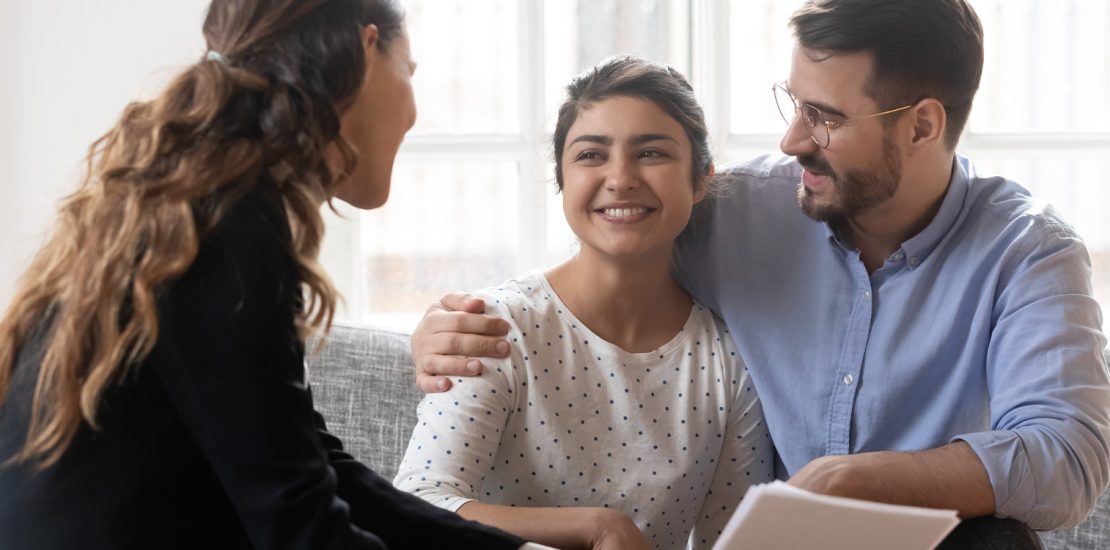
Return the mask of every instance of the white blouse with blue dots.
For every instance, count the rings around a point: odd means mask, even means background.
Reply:
[[[511,356],[503,360],[486,360],[482,377],[456,378],[449,392],[427,395],[418,407],[418,421],[394,483],[399,487],[453,512],[470,500],[514,506],[591,506],[616,508],[628,514],[657,548],[711,547],[749,485],[772,480],[772,448],[757,395],[726,328],[705,307],[695,304],[682,330],[659,350],[632,354],[596,336],[569,312],[541,274],[534,274],[475,294],[487,302],[487,312],[510,321]]]

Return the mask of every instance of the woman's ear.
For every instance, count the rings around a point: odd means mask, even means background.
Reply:
[[[715,165],[710,162],[706,175],[704,176],[703,183],[694,193],[694,204],[700,203],[706,196],[712,184],[712,181],[715,175]]]
[[[364,47],[365,69],[365,78],[369,79],[372,73],[379,55],[379,32],[378,27],[374,24],[369,24],[362,28],[361,34],[362,42]]]
[[[374,72],[374,67],[377,67],[377,60],[382,54],[379,44],[380,39],[376,24],[372,23],[362,28],[362,46],[366,63],[366,71],[363,77],[364,80],[369,81],[371,76]]]
[[[379,36],[379,28],[374,24],[369,24],[362,28],[362,41],[365,49],[369,50],[369,49],[377,47]]]

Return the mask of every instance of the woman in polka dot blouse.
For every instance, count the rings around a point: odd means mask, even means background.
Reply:
[[[418,422],[395,481],[397,486],[462,515],[548,545],[564,548],[679,548],[710,548],[750,484],[772,478],[772,450],[759,401],[725,326],[689,296],[670,275],[672,243],[687,224],[693,207],[705,197],[713,172],[703,115],[685,78],[671,68],[628,56],[611,58],[573,80],[561,107],[554,137],[556,181],[563,196],[564,214],[582,244],[574,258],[545,272],[528,275],[476,293],[493,313],[510,322],[511,356],[490,364],[481,377],[456,379],[450,392],[427,395],[418,407]]]

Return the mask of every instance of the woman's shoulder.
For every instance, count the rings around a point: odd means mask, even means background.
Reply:
[[[237,198],[225,200],[208,212],[198,213],[198,221],[215,220],[208,230],[202,232],[197,254],[187,271],[167,285],[161,295],[161,313],[164,321],[170,316],[185,316],[191,318],[225,317],[242,323],[241,329],[253,332],[259,327],[272,325],[284,328],[292,323],[296,310],[299,290],[296,283],[298,276],[290,245],[289,228],[280,196],[275,190],[257,186]]]
[[[694,327],[713,333],[718,333],[722,335],[730,335],[729,330],[726,324],[709,307],[705,306],[696,300],[693,300],[690,317],[688,322]]]
[[[216,242],[247,249],[261,245],[268,248],[278,245],[284,248],[291,240],[291,233],[282,198],[277,190],[266,184],[257,184],[249,188],[230,191],[228,195],[210,198],[207,203],[199,205],[197,216],[199,223],[212,226],[202,234],[202,241],[206,243]]]
[[[693,304],[688,327],[692,334],[699,335],[695,340],[699,346],[703,343],[708,344],[715,354],[720,356],[725,367],[745,371],[746,367],[737,349],[735,342],[728,326],[709,308],[695,301]]]
[[[485,301],[488,314],[497,315],[517,325],[527,322],[534,324],[556,322],[556,317],[551,314],[557,310],[557,300],[553,295],[542,273],[535,272],[508,280],[498,285],[477,290],[473,294]]]
[[[199,228],[200,243],[196,259],[189,270],[213,275],[226,271],[237,278],[257,276],[265,280],[273,279],[277,274],[289,271],[292,267],[290,228],[280,193],[266,185],[256,185],[248,189],[232,191],[235,196],[212,197],[196,206],[196,217]]]

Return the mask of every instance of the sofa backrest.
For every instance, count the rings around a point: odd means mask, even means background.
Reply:
[[[308,352],[308,377],[315,405],[324,417],[330,432],[340,438],[349,453],[387,479],[393,479],[416,422],[416,407],[423,395],[415,386],[413,364],[411,360],[408,335],[345,324],[334,324],[323,348],[314,352],[310,345]]]
[[[324,416],[331,432],[340,438],[348,452],[386,478],[392,480],[416,422],[415,409],[423,395],[415,386],[413,365],[411,360],[408,335],[346,324],[336,324],[323,348],[308,357],[309,380],[316,406]],[[1047,549],[1110,549],[1110,491],[1101,496],[1095,509],[1084,523],[1076,528],[1040,534]]]

